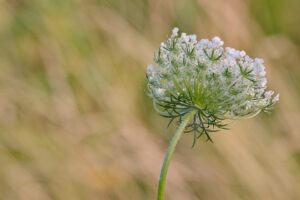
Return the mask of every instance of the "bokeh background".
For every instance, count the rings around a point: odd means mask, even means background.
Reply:
[[[272,114],[260,114],[257,118],[230,123],[230,131],[221,131],[213,135],[214,144],[206,142],[203,138],[198,141],[196,147],[191,148],[193,135],[184,135],[177,148],[170,167],[167,185],[167,200],[300,200],[300,194],[300,30],[300,0],[96,0],[0,0],[0,200],[146,200],[155,199],[157,182],[164,152],[175,127],[166,128],[167,121],[154,112],[151,101],[146,94],[145,71],[147,64],[152,63],[153,53],[168,36],[175,25],[187,33],[196,33],[199,38],[210,38],[217,35],[225,41],[225,45],[244,50],[253,57],[261,57],[266,61],[269,88],[281,93],[281,99]]]

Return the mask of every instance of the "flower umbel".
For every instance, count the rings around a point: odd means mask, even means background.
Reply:
[[[157,196],[157,200],[163,200],[167,173],[171,158],[177,144],[183,132],[194,132],[194,138],[193,147],[197,138],[205,135],[208,141],[212,141],[209,133],[226,128],[225,120],[239,119],[253,117],[261,111],[268,112],[279,99],[279,95],[274,96],[274,91],[266,91],[267,80],[265,76],[266,74],[262,59],[253,59],[246,55],[245,51],[240,51],[227,47],[223,47],[224,42],[219,37],[215,37],[211,40],[203,39],[197,41],[196,36],[183,33],[179,37],[178,33],[179,29],[174,27],[171,37],[165,43],[161,43],[159,50],[155,55],[155,59],[156,67],[149,65],[147,69],[148,89],[148,94],[153,100],[155,109],[164,117],[170,118],[170,123],[176,119],[179,125],[171,140],[166,153],[161,171],[158,188]]]
[[[152,98],[155,108],[161,115],[170,119],[170,123],[175,120],[180,124],[186,115],[192,111],[196,111],[194,115],[185,128],[184,132],[194,132],[194,141],[201,136],[205,135],[207,139],[211,141],[210,133],[227,127],[223,120],[230,119],[239,119],[253,117],[261,111],[268,112],[279,99],[279,95],[274,95],[274,91],[266,91],[266,86],[267,82],[265,68],[262,59],[248,57],[245,52],[222,46],[224,43],[219,37],[215,37],[210,40],[206,39],[197,40],[195,35],[188,35],[185,33],[178,34],[178,28],[174,28],[171,36],[166,42],[161,43],[160,47],[156,53],[154,59],[156,67],[149,65],[147,69],[148,89],[148,94]]]

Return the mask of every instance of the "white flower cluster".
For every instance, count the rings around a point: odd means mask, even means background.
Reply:
[[[274,96],[274,91],[266,91],[267,80],[265,76],[266,74],[262,59],[255,58],[251,58],[243,51],[236,50],[228,47],[223,47],[224,42],[218,37],[211,38],[213,40],[203,39],[197,41],[196,35],[178,34],[178,28],[174,28],[171,37],[165,42],[161,44],[159,49],[155,56],[156,67],[149,65],[147,69],[148,91],[150,96],[161,113],[171,117],[182,116],[191,109],[198,109],[202,112],[202,116],[206,116],[206,121],[208,126],[212,115],[214,119],[234,119],[257,114],[262,110],[265,111],[269,110],[275,102],[279,101],[279,95]]]

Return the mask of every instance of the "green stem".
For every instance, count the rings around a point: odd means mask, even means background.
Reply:
[[[196,110],[194,110],[192,111],[186,115],[185,119],[183,120],[177,129],[172,139],[171,140],[165,155],[164,161],[162,166],[161,171],[158,188],[157,199],[158,200],[164,200],[164,191],[168,169],[172,155],[173,155],[175,148],[184,130],[188,123],[191,119],[196,113]]]

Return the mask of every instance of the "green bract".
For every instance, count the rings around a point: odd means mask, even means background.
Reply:
[[[196,36],[183,33],[179,37],[178,32],[178,28],[174,28],[171,36],[166,42],[161,44],[159,49],[155,55],[155,59],[156,67],[149,65],[147,69],[148,93],[153,100],[154,105],[156,109],[162,116],[170,118],[170,122],[176,120],[180,123],[186,114],[193,110],[197,111],[192,120],[186,127],[184,131],[189,132],[193,131],[195,135],[195,139],[205,134],[208,140],[211,140],[209,133],[215,131],[219,128],[225,128],[224,119],[239,119],[256,115],[261,111],[268,111],[279,99],[279,95],[274,96],[274,91],[266,91],[266,74],[262,59],[253,59],[246,55],[245,51],[239,51],[232,48],[223,48],[223,42],[217,36],[211,40],[203,39],[197,41]]]

